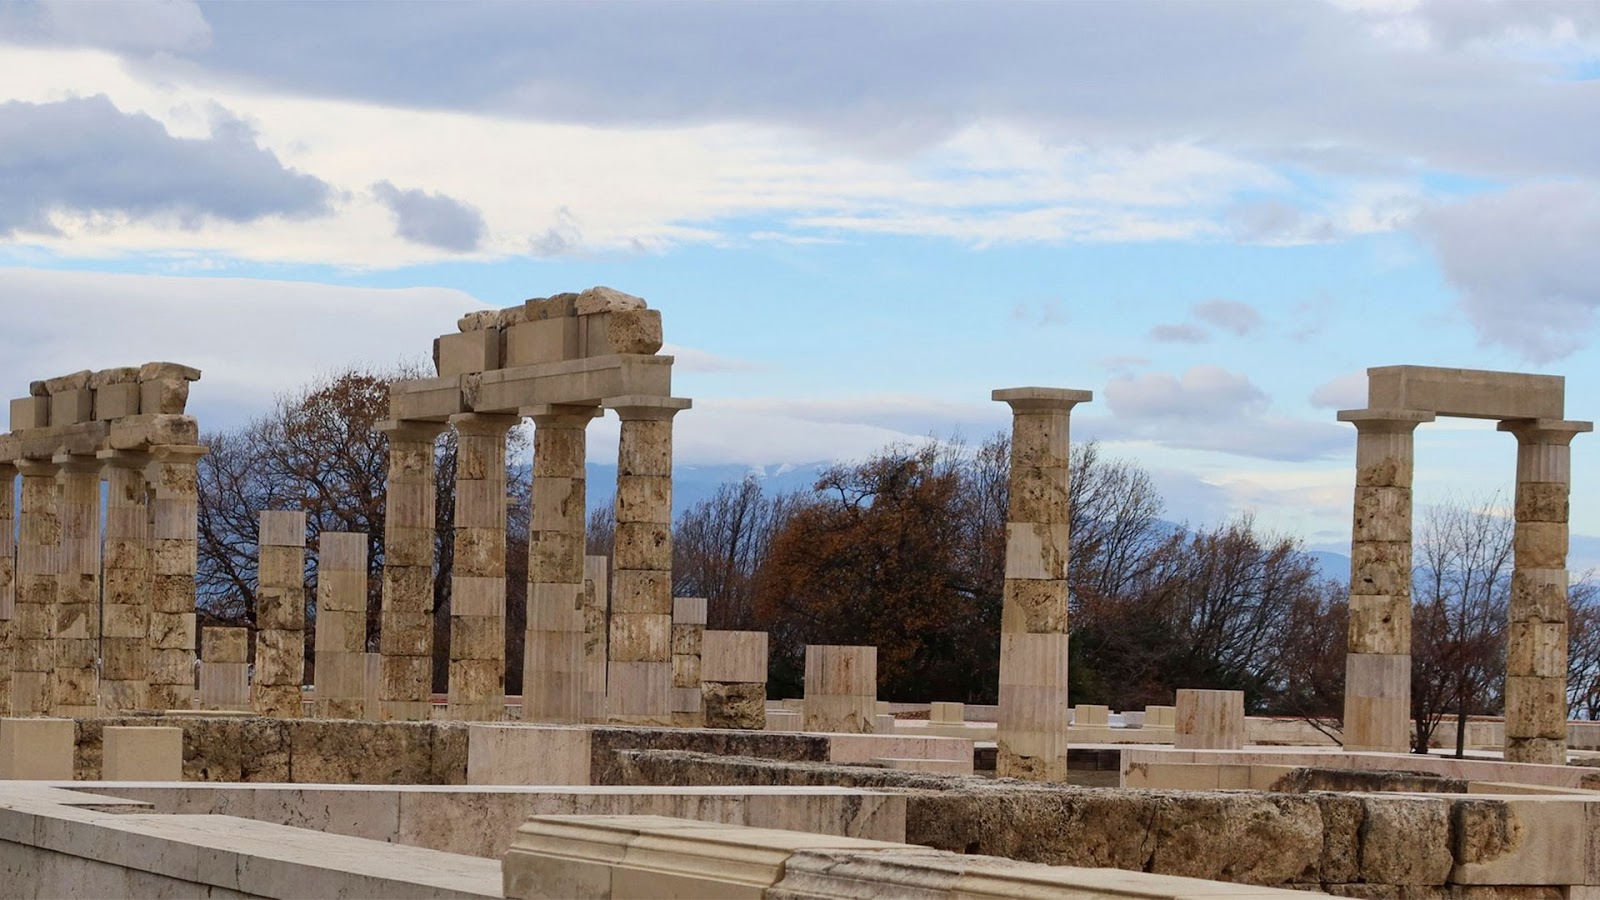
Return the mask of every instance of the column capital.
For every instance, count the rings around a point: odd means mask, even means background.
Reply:
[[[604,409],[597,405],[557,404],[541,404],[520,408],[521,415],[532,419],[537,427],[584,427],[593,419],[603,415]]]
[[[50,461],[61,471],[73,473],[89,473],[98,474],[104,466],[95,454],[56,453]]]
[[[380,421],[374,424],[372,432],[385,434],[392,441],[431,441],[450,428],[449,422],[444,421],[412,420],[391,420]]]
[[[1592,422],[1584,421],[1532,418],[1503,420],[1497,424],[1497,430],[1513,434],[1521,445],[1552,445],[1567,446],[1578,434],[1591,432],[1594,426]]]
[[[1014,414],[1045,412],[1069,412],[1077,403],[1093,401],[1093,391],[1030,386],[992,390],[991,399],[997,402],[1004,402],[1010,405]]]
[[[1434,421],[1436,416],[1433,412],[1420,410],[1371,408],[1367,409],[1342,410],[1337,412],[1337,420],[1355,425],[1359,433],[1412,433],[1418,425]]]
[[[521,417],[517,415],[505,414],[471,413],[461,413],[449,416],[449,424],[453,426],[459,434],[490,436],[502,435],[521,422]]]
[[[155,458],[151,453],[143,451],[112,449],[101,449],[96,454],[97,459],[107,467],[135,469],[142,470]]]
[[[692,400],[684,398],[638,395],[626,395],[603,400],[603,406],[616,412],[621,420],[671,420],[678,412],[691,408]]]
[[[148,453],[154,461],[162,463],[188,463],[193,464],[209,453],[209,448],[201,445],[185,444],[161,444],[148,447]]]
[[[15,468],[25,477],[53,477],[58,472],[60,467],[51,460],[41,459],[22,458],[14,461]]]

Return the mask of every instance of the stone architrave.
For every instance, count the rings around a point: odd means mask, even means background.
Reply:
[[[804,706],[804,727],[806,731],[837,733],[874,733],[877,708],[877,648],[872,646],[809,645],[805,649]]]
[[[367,615],[367,564],[368,536],[363,533],[322,531],[318,538],[317,573],[317,611],[315,623],[314,712],[317,718],[360,719],[365,717],[365,684]]]
[[[587,723],[603,723],[606,719],[607,652],[609,604],[609,558],[604,556],[586,556],[584,562],[584,595],[583,604],[584,640],[583,651],[584,657],[583,720]]]
[[[102,644],[101,703],[107,713],[148,709],[147,682],[150,671],[150,630],[151,556],[150,552],[148,494],[145,471],[152,458],[146,453],[105,449],[97,454],[104,465],[107,484],[103,566],[104,594]]]
[[[516,416],[467,413],[450,417],[457,431],[458,447],[455,494],[454,557],[451,585],[450,650],[447,715],[453,720],[498,721],[504,717],[505,683],[505,545],[507,489],[505,467],[506,433],[521,420]]]
[[[702,648],[707,619],[707,598],[674,598],[671,633],[673,677],[671,694],[673,725],[680,727],[701,727],[704,723],[702,696]]]
[[[616,411],[620,419],[613,585],[608,648],[608,720],[621,724],[666,726],[672,723],[670,692],[672,677],[671,640],[672,600],[672,417],[691,405],[688,399],[647,396],[628,396],[606,400],[606,406]]]
[[[241,627],[208,626],[201,633],[202,650],[199,677],[200,708],[207,710],[250,710],[252,706],[248,675],[249,629]]]
[[[302,716],[305,651],[305,563],[306,517],[304,512],[276,510],[260,512],[258,544],[259,560],[256,599],[256,642],[253,708],[259,715],[287,718]]]
[[[99,680],[97,664],[100,634],[100,559],[101,543],[100,476],[101,464],[95,457],[58,454],[52,461],[58,466],[58,516],[62,532],[58,553],[53,714],[65,717],[93,716],[99,712]]]
[[[149,634],[151,644],[150,667],[147,686],[147,705],[157,710],[193,708],[195,688],[195,616],[198,520],[197,461],[208,451],[203,447],[191,445],[154,445],[149,451],[153,459],[147,470],[151,575]],[[169,401],[177,392],[186,395],[187,379],[162,377],[151,381]]]
[[[700,663],[702,712],[705,727],[760,730],[766,727],[766,685],[768,669],[768,636],[766,632],[742,632],[705,630],[702,635]]]
[[[0,502],[0,714],[9,715],[11,710],[12,673],[15,667],[16,641],[15,568],[16,545],[14,516],[16,468],[9,457],[0,458],[0,489],[4,490]]]
[[[603,411],[598,407],[545,405],[522,410],[535,421],[527,595],[528,603],[522,689],[524,721],[569,724],[584,722],[585,646],[586,428]]]
[[[1501,421],[1499,429],[1513,434],[1518,442],[1513,578],[1510,598],[1505,695],[1505,757],[1506,761],[1563,765],[1567,762],[1568,584],[1567,568],[1569,495],[1571,478],[1570,443],[1577,434],[1592,431],[1592,423],[1544,419]]]
[[[436,438],[449,426],[433,422],[392,421],[382,423],[375,429],[388,436],[389,462],[385,502],[385,549],[379,634],[380,658],[379,706],[382,719],[425,721],[431,717],[433,664],[436,468],[435,460]]]
[[[1063,781],[1067,778],[1068,564],[1070,521],[1069,480],[1070,412],[1076,404],[1092,400],[1092,392],[1036,387],[995,390],[991,398],[1011,405],[1013,417],[1001,639],[997,775],[1043,781]]]
[[[1371,409],[1339,412],[1339,419],[1354,424],[1358,430],[1353,522],[1344,726],[1344,750],[1404,753],[1410,749],[1410,728],[1412,533],[1412,492],[1414,431],[1418,425],[1435,419],[1428,411]]]
[[[61,532],[57,504],[56,465],[47,461],[22,459],[15,464],[22,477],[16,567],[16,644],[15,667],[12,679],[12,711],[15,716],[48,716],[52,711],[57,581],[57,560]]]

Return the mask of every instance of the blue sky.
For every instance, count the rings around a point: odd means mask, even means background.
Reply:
[[[207,427],[233,426],[266,409],[276,392],[351,363],[418,362],[462,312],[604,283],[661,308],[678,366],[676,392],[697,402],[677,423],[680,462],[772,465],[861,456],[889,442],[957,432],[976,440],[1007,423],[991,388],[1034,384],[1095,390],[1073,431],[1153,471],[1174,519],[1207,522],[1240,512],[1329,549],[1348,542],[1354,435],[1333,413],[1363,404],[1363,369],[1405,363],[1566,374],[1570,419],[1600,410],[1593,313],[1600,300],[1600,8],[1592,4],[1344,0],[1326,3],[572,3],[362,4],[0,3],[0,297],[15,324],[0,334],[0,373],[19,395],[30,379],[166,357],[203,368],[193,405]],[[1418,503],[1510,495],[1513,441],[1477,422],[1442,422],[1418,432]],[[1574,443],[1574,531],[1600,536],[1600,438]],[[592,458],[614,454],[614,425],[596,425]]]

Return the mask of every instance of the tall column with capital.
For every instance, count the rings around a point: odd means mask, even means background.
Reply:
[[[585,625],[584,598],[586,503],[585,461],[587,425],[602,412],[598,407],[547,405],[523,410],[535,423],[531,504],[525,654],[523,673],[523,720],[531,722],[577,723],[583,721]]]
[[[16,649],[12,688],[12,715],[41,716],[52,714],[57,582],[57,567],[61,530],[57,501],[56,465],[50,461],[25,459],[15,462],[22,481],[16,569]]]
[[[101,524],[100,506],[101,462],[93,456],[58,454],[53,461],[58,467],[60,542],[58,553],[53,714],[68,717],[95,716],[99,710],[99,678],[97,664],[100,634],[100,582]]]
[[[104,554],[104,596],[102,638],[101,702],[107,714],[147,709],[147,682],[150,666],[150,615],[151,565],[145,469],[152,460],[148,454],[119,450],[102,450],[98,455],[104,465],[107,484]]]
[[[1567,760],[1568,573],[1566,568],[1570,479],[1570,443],[1577,434],[1592,431],[1592,423],[1543,419],[1501,421],[1499,429],[1513,434],[1518,442],[1517,480],[1515,501],[1514,564],[1510,601],[1505,696],[1505,757],[1507,761],[1564,765]]]
[[[1092,392],[1036,387],[994,390],[992,399],[1010,404],[1013,414],[1001,635],[997,775],[1040,781],[1067,780],[1068,670],[1068,567],[1070,524],[1069,484],[1070,413],[1075,404],[1092,400]]]
[[[389,463],[385,500],[385,534],[380,625],[380,665],[379,706],[382,719],[425,721],[431,717],[433,659],[436,486],[435,442],[448,425],[421,421],[386,421],[376,427],[388,437]]]
[[[149,531],[151,559],[150,664],[146,702],[155,710],[192,709],[195,695],[196,626],[195,619],[198,520],[197,464],[207,448],[191,445],[157,445],[149,448],[153,461],[145,472],[149,488]]]
[[[457,431],[458,447],[455,492],[454,555],[451,585],[451,641],[448,694],[450,719],[495,722],[504,717],[505,677],[505,559],[507,490],[505,468],[506,433],[521,420],[517,416],[468,413],[450,417]]]
[[[608,719],[617,723],[665,726],[672,725],[670,694],[672,678],[671,630],[673,601],[672,582],[672,417],[692,404],[686,399],[630,395],[605,402],[620,418],[612,608],[608,647]]]
[[[11,708],[12,676],[15,667],[17,623],[15,597],[15,572],[14,565],[16,552],[14,515],[16,468],[11,459],[0,459],[0,518],[0,712],[9,716]]]
[[[1345,693],[1344,750],[1403,753],[1410,750],[1412,535],[1412,493],[1414,434],[1417,425],[1434,420],[1432,412],[1404,410],[1342,410],[1337,418],[1357,426],[1357,439]]]

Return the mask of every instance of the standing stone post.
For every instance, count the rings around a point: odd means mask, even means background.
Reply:
[[[324,531],[319,534],[317,565],[317,611],[315,624],[314,711],[317,718],[364,719],[367,615],[367,534],[361,533]]]
[[[152,459],[148,454],[117,450],[104,450],[97,454],[106,467],[107,489],[104,554],[104,596],[102,638],[102,704],[107,713],[148,709],[147,682],[150,668],[150,611],[151,569],[149,531],[148,490],[144,471]]]
[[[433,658],[436,470],[435,441],[447,426],[435,422],[388,421],[376,427],[389,438],[389,464],[385,501],[385,543],[380,625],[380,671],[379,702],[382,719],[425,721],[431,717]]]
[[[516,416],[467,413],[450,417],[459,437],[455,491],[454,557],[451,587],[451,640],[448,691],[448,715],[452,720],[497,721],[504,717],[505,677],[505,545],[507,490],[505,468],[506,432],[521,420]]]
[[[1175,727],[1175,749],[1239,750],[1244,747],[1246,730],[1243,692],[1234,690],[1210,690],[1179,689],[1176,693]]]
[[[873,733],[875,729],[877,678],[877,648],[873,646],[809,645],[805,648],[804,675],[804,727],[806,731],[838,733]]]
[[[602,413],[599,407],[545,405],[522,410],[535,421],[527,600],[528,606],[522,688],[524,721],[574,724],[584,721],[586,477],[586,429],[590,421]]]
[[[672,656],[672,688],[671,692],[673,725],[680,727],[701,727],[704,723],[702,704],[702,648],[707,620],[707,598],[674,598],[671,632]]]
[[[14,567],[16,552],[14,511],[16,468],[12,460],[0,458],[0,490],[4,491],[0,499],[0,713],[10,715],[12,699],[12,675],[15,665],[17,621],[15,599],[15,572]]]
[[[260,513],[258,544],[258,586],[256,594],[256,646],[253,706],[258,715],[278,717],[300,717],[303,713],[305,594],[305,569],[306,517],[304,511],[264,511]]]
[[[12,711],[17,716],[49,716],[53,708],[54,641],[56,616],[57,562],[60,539],[60,524],[57,507],[56,465],[48,461],[23,459],[15,462],[22,479],[16,569],[16,653],[12,687]]]
[[[1570,443],[1577,434],[1592,431],[1592,423],[1543,419],[1501,421],[1499,429],[1513,434],[1518,442],[1517,480],[1515,501],[1514,566],[1510,599],[1505,698],[1505,759],[1509,761],[1563,765],[1567,762],[1568,576],[1566,568],[1570,479]]]
[[[584,676],[583,721],[589,723],[603,723],[606,718],[608,622],[609,612],[609,558],[604,556],[586,556],[584,560],[584,597],[583,601],[584,643]]]
[[[53,714],[66,717],[94,716],[99,712],[99,681],[97,665],[100,633],[100,465],[96,457],[59,454],[52,460],[58,466],[60,545],[58,555]]]
[[[608,650],[608,719],[623,724],[670,726],[672,579],[671,501],[672,479],[672,417],[690,406],[689,399],[631,396],[606,401],[621,419],[616,506],[614,591]]]
[[[992,399],[1010,404],[1013,416],[1001,638],[997,775],[1044,781],[1063,781],[1067,778],[1068,564],[1070,521],[1069,481],[1070,413],[1075,404],[1092,400],[1092,392],[1034,387],[994,390]]]
[[[701,670],[702,713],[705,727],[760,730],[766,727],[766,684],[768,668],[768,636],[766,632],[742,632],[705,630],[702,637]]]
[[[1412,489],[1414,432],[1417,425],[1435,419],[1432,412],[1399,410],[1340,411],[1339,420],[1353,423],[1358,430],[1354,503],[1343,748],[1347,751],[1408,752],[1410,747],[1412,532]]]
[[[252,708],[248,671],[249,629],[241,627],[208,626],[202,632],[202,649],[199,679],[200,708],[207,710],[248,710]]]
[[[198,520],[197,461],[207,452],[204,447],[189,445],[157,445],[150,448],[153,460],[146,473],[149,490],[149,531],[151,559],[150,664],[146,703],[155,710],[192,709],[195,689],[195,614]],[[163,379],[149,383],[170,393],[180,389]]]

